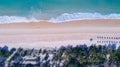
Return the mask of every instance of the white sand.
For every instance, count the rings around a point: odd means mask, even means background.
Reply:
[[[109,20],[84,20],[74,21],[63,23],[57,24],[51,23],[44,21],[43,21],[39,23],[25,23],[7,24],[1,24],[0,27],[0,46],[7,45],[10,47],[15,47],[32,48],[41,48],[46,47],[44,48],[53,47],[59,47],[63,45],[63,46],[72,45],[74,46],[80,44],[86,44],[88,45],[96,43],[96,37],[99,36],[120,36],[120,20],[113,20],[107,19]],[[90,42],[89,39],[92,38],[95,40],[92,42]]]

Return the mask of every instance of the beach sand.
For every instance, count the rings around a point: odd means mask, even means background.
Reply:
[[[97,40],[96,37],[99,36],[107,36],[120,37],[120,20],[118,19],[98,19],[96,20],[81,20],[67,21],[63,23],[53,23],[46,21],[37,22],[23,23],[18,23],[4,24],[0,24],[0,46],[2,46],[6,45],[10,47],[14,47],[19,48],[17,47],[30,48],[51,48],[70,45],[76,46],[74,45],[86,44],[88,45],[95,44]],[[92,37],[93,41],[91,42],[90,40]]]

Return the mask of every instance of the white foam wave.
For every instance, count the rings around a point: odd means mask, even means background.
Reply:
[[[66,13],[62,14],[60,16],[53,18],[52,18],[48,21],[54,23],[59,23],[67,21],[77,20],[81,20],[88,19],[88,20],[91,19],[120,19],[120,14],[114,14],[116,13],[113,14],[103,15],[99,13],[74,13],[72,14]],[[39,20],[33,17],[30,18],[17,16],[0,16],[0,24],[14,23],[18,23],[25,22],[27,23],[32,22],[38,22],[43,20],[45,19],[41,19]]]
[[[99,13],[75,13],[71,14],[65,13],[55,18],[51,18],[50,21],[51,22],[58,23],[66,21],[78,20],[82,20],[86,19],[90,20],[88,19],[120,19],[120,14],[113,14],[103,15]]]
[[[0,24],[15,23],[28,22],[38,22],[40,21],[34,18],[29,18],[16,16],[0,16]]]

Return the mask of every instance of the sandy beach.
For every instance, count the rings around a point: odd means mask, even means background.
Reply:
[[[96,20],[82,20],[70,21],[62,23],[53,23],[45,21],[38,22],[24,23],[18,23],[4,24],[0,24],[0,46],[7,45],[10,47],[14,47],[19,48],[17,47],[30,48],[41,48],[46,47],[59,47],[63,45],[64,46],[71,45],[76,46],[74,45],[85,44],[89,45],[91,44],[95,44],[96,42],[96,37],[99,36],[111,36],[115,37],[120,36],[120,20],[118,19],[100,19]],[[93,39],[94,39],[91,43],[90,41],[91,37]]]

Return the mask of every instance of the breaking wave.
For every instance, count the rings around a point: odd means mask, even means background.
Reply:
[[[120,19],[120,14],[111,14],[103,15],[99,13],[74,13],[72,14],[66,13],[63,14],[57,17],[53,18],[50,19],[50,22],[55,22],[53,23],[62,22],[76,20],[85,20],[88,19],[86,20],[95,19]]]
[[[66,21],[79,20],[85,20],[98,19],[120,19],[120,14],[114,14],[116,13],[112,14],[109,14],[105,15],[98,13],[75,13],[71,14],[67,13],[63,13],[65,14],[62,14],[59,16],[48,19],[49,22],[58,23],[65,22]],[[33,17],[31,18],[26,17],[14,16],[0,16],[0,24],[12,23],[16,23],[27,22],[25,23],[34,22],[38,22],[42,20],[45,20],[43,19],[37,19]]]
[[[0,24],[15,23],[19,23],[24,22],[28,23],[29,22],[38,22],[40,21],[34,18],[21,17],[17,16],[0,16]]]

